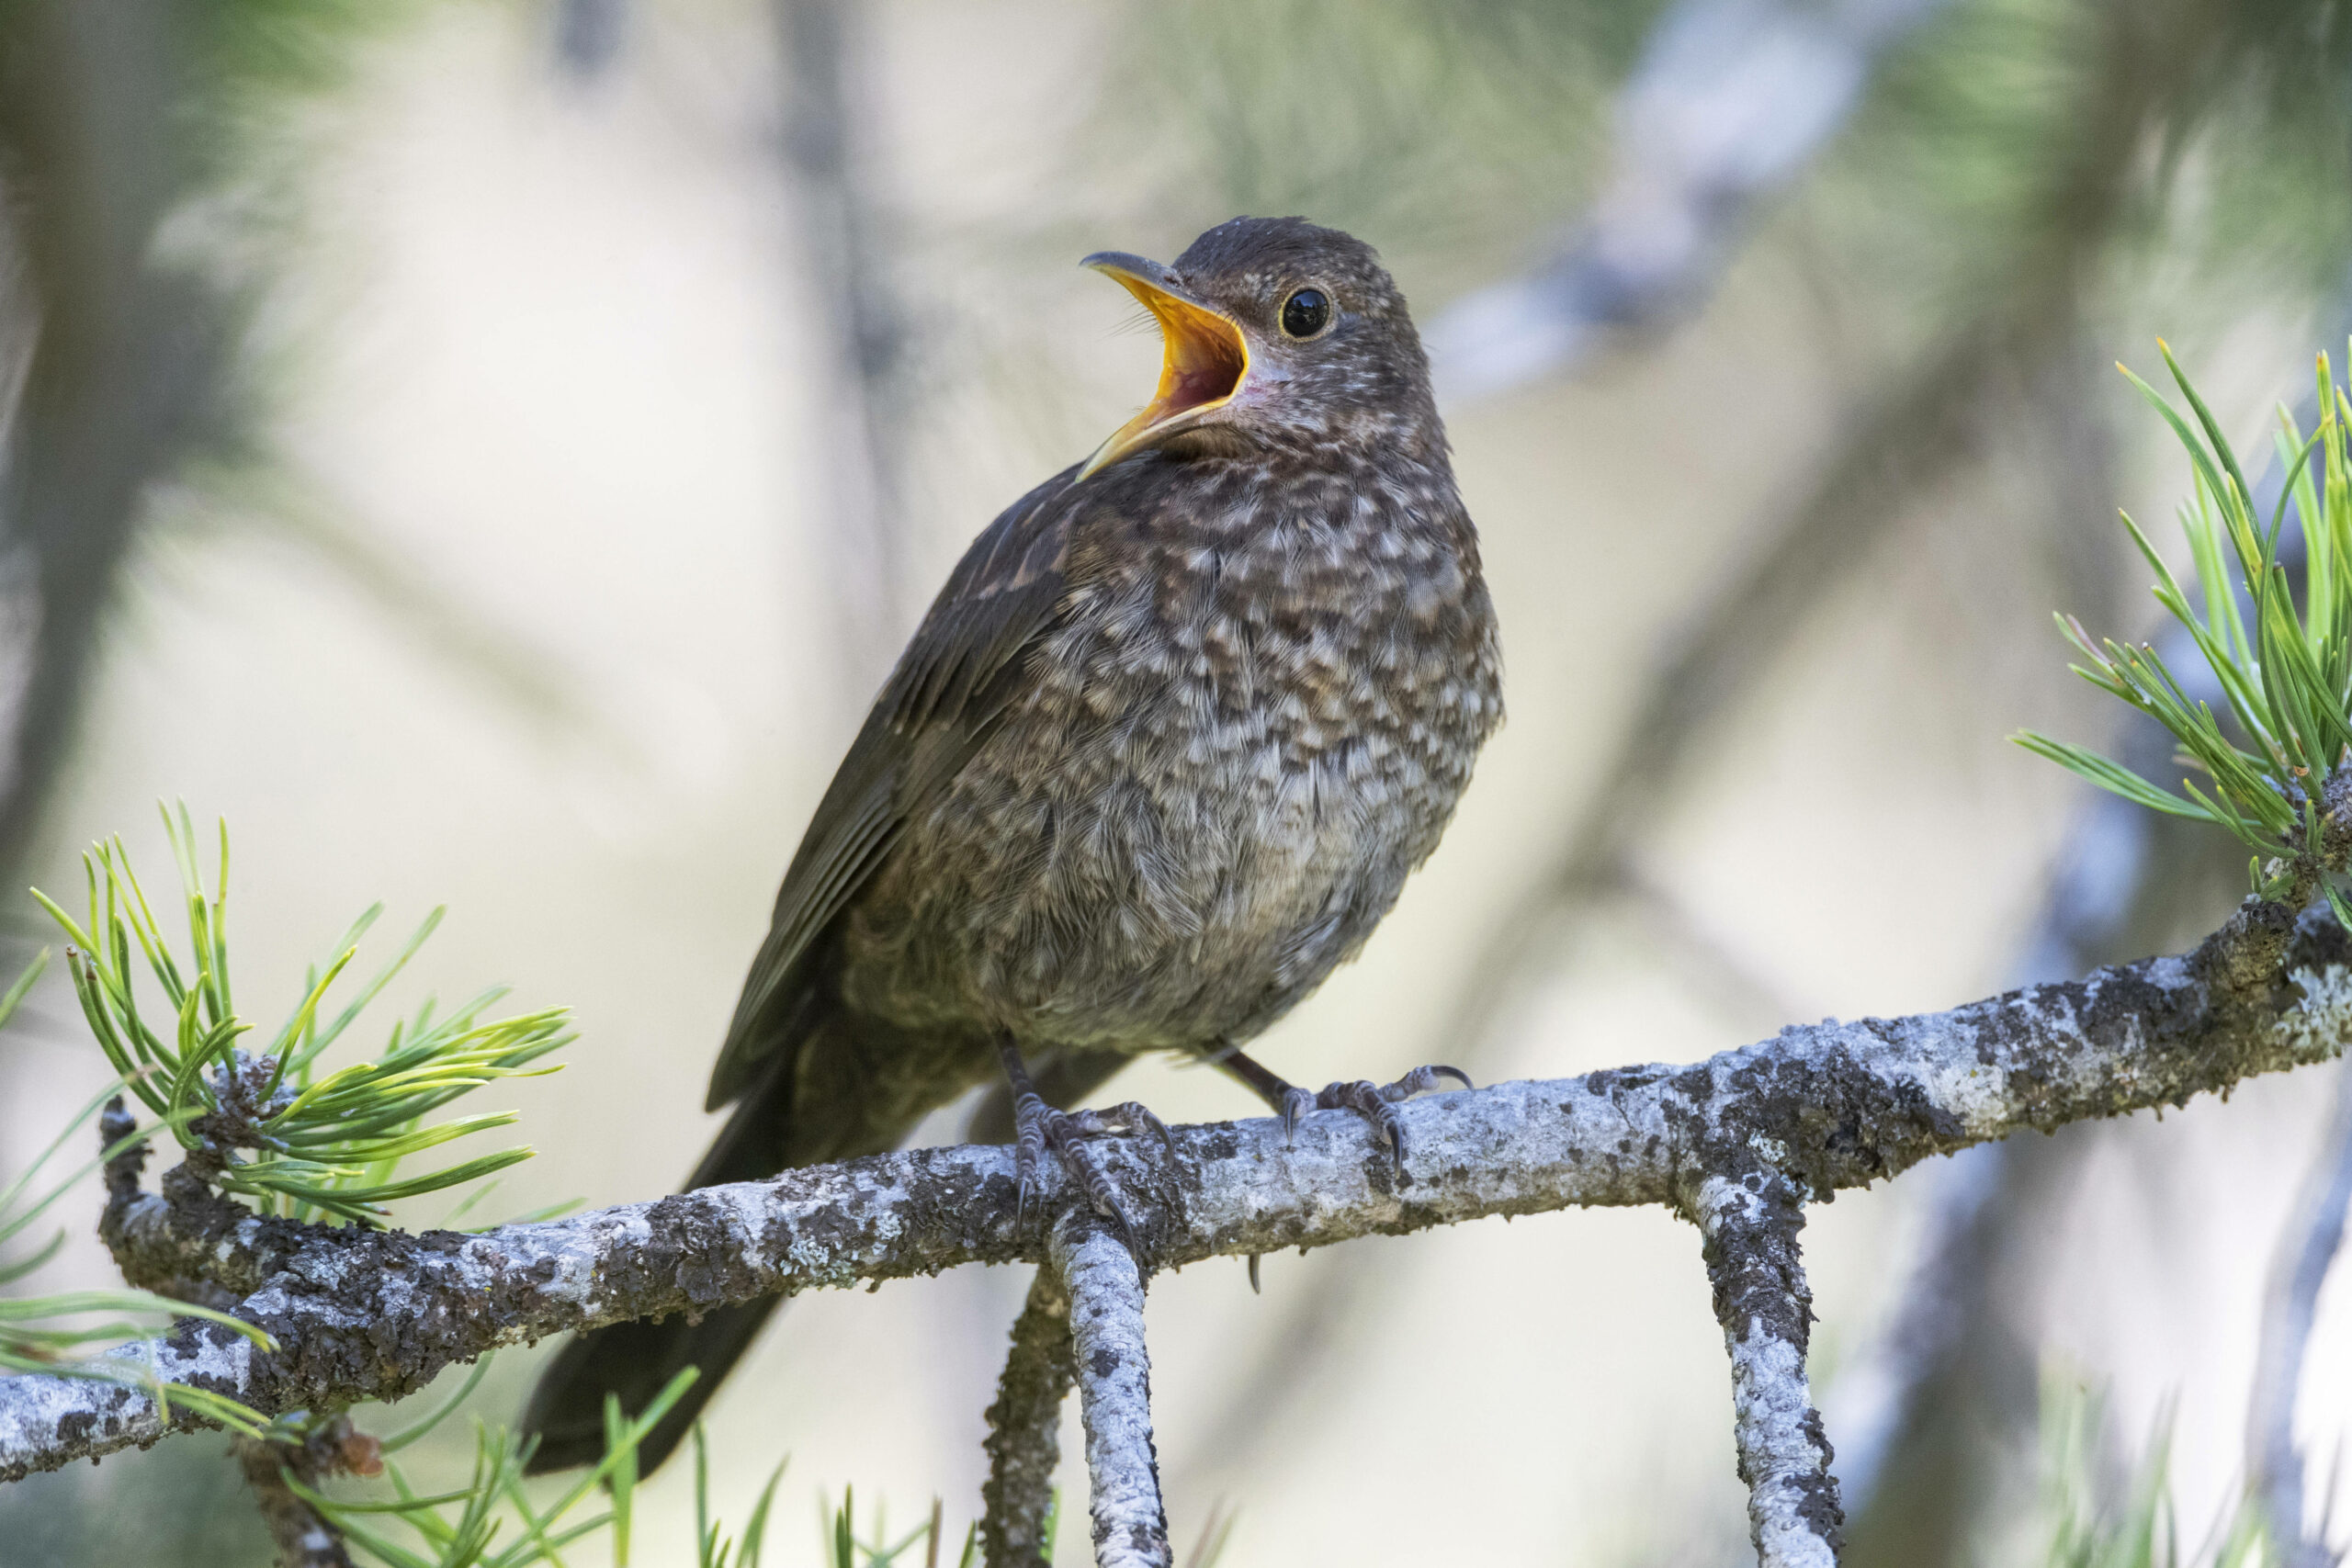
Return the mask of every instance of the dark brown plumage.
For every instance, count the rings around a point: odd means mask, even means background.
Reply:
[[[1355,1107],[1396,1134],[1388,1102],[1431,1082],[1430,1069],[1395,1087],[1297,1091],[1238,1052],[1357,952],[1441,833],[1501,711],[1495,624],[1419,343],[1401,297],[1368,246],[1300,220],[1237,219],[1205,233],[1169,269],[1123,254],[1091,257],[1159,317],[1168,347],[1159,398],[1090,461],[1051,479],[1008,509],[974,542],[917,631],[825,795],[790,866],[713,1076],[708,1104],[737,1108],[690,1188],[893,1148],[923,1115],[1007,1070],[1022,1090],[1029,1063],[1048,1092],[1083,1096],[1135,1054],[1169,1050],[1215,1058],[1291,1117],[1316,1104]],[[575,1340],[546,1373],[525,1421],[543,1437],[536,1469],[585,1462],[600,1452],[606,1391],[633,1411],[687,1363],[705,1375],[642,1453],[659,1463],[772,1308],[765,1303],[684,1323],[620,1325]],[[1116,1213],[1082,1145],[1107,1119],[1068,1118],[1016,1095],[1024,1159],[1051,1145]]]

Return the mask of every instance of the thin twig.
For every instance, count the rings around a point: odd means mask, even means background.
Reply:
[[[1059,1412],[1076,1376],[1071,1347],[1069,1297],[1057,1269],[1040,1266],[1011,1337],[1012,1344],[995,1402],[987,1412],[989,1472],[984,1486],[983,1543],[988,1568],[1045,1568],[1050,1544],[1046,1538],[1059,1454]]]
[[[1086,1205],[1073,1204],[1051,1231],[1053,1265],[1069,1292],[1069,1326],[1086,1436],[1092,1542],[1097,1568],[1171,1568],[1172,1558],[1160,1488],[1150,1405],[1149,1360],[1144,1328],[1144,1280],[1127,1243]]]
[[[1715,1312],[1732,1364],[1736,1444],[1740,1479],[1749,1487],[1750,1534],[1762,1568],[1833,1568],[1842,1541],[1844,1517],[1829,1467],[1833,1453],[1810,1394],[1806,1361],[1813,1313],[1797,1238],[1804,1222],[1802,1201],[1785,1179],[1767,1170],[1746,1177],[1711,1176],[1698,1185],[1687,1206],[1702,1235]]]
[[[317,1423],[302,1443],[278,1442],[241,1436],[232,1438],[232,1446],[277,1550],[277,1568],[355,1568],[340,1533],[288,1484],[288,1477],[312,1488],[328,1476],[348,1470],[351,1445],[368,1440],[356,1438],[347,1418],[339,1416]]]

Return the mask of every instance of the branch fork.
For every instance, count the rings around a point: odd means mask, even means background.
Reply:
[[[1661,1204],[1697,1222],[1733,1368],[1736,1429],[1761,1562],[1833,1562],[1839,1522],[1830,1450],[1804,1378],[1810,1304],[1796,1241],[1804,1202],[1890,1178],[1921,1160],[2015,1132],[2185,1101],[2252,1076],[2334,1058],[2352,1031],[2352,947],[2324,908],[2306,915],[2253,900],[2196,951],[2097,971],[2081,983],[2031,987],[1940,1013],[1808,1025],[1688,1066],[1642,1066],[1435,1096],[1401,1106],[1412,1148],[1410,1185],[1362,1119],[1339,1112],[1305,1117],[1292,1141],[1275,1118],[1174,1129],[1185,1190],[1158,1213],[1150,1262],[1160,1268],[1579,1205]],[[991,1416],[990,1562],[1035,1562],[1054,1463],[1053,1413],[1074,1384],[1086,1414],[1097,1559],[1106,1564],[1169,1562],[1149,1419],[1142,1269],[1051,1163],[1042,1173],[1048,1231],[1019,1224],[1019,1172],[1012,1148],[968,1145],[903,1151],[482,1234],[382,1232],[262,1218],[167,1175],[161,1196],[142,1190],[134,1161],[110,1169],[104,1232],[130,1281],[204,1280],[277,1342],[273,1351],[200,1321],[116,1353],[125,1378],[193,1383],[232,1395],[266,1416],[404,1397],[453,1362],[561,1331],[981,1263],[1042,1264]],[[169,1430],[152,1395],[134,1382],[29,1376],[0,1381],[0,1481],[155,1441]],[[1097,1150],[1124,1190],[1153,1190],[1166,1169],[1159,1151],[1112,1139]]]
[[[1835,1456],[1810,1393],[1806,1359],[1814,1313],[1796,1238],[1804,1224],[1802,1190],[1778,1172],[1761,1168],[1742,1179],[1710,1175],[1696,1183],[1684,1207],[1700,1230],[1714,1308],[1731,1361],[1738,1475],[1749,1490],[1750,1537],[1764,1568],[1829,1568],[1842,1545],[1844,1517],[1830,1464]]]

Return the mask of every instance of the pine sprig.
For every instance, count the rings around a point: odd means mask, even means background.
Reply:
[[[116,1288],[0,1298],[0,1371],[90,1378],[138,1387],[153,1394],[167,1420],[179,1409],[253,1436],[270,1430],[270,1424],[241,1403],[209,1390],[163,1382],[134,1350],[85,1357],[85,1350],[152,1337],[177,1318],[195,1317],[230,1328],[268,1349],[276,1348],[266,1331],[227,1314],[137,1289]],[[108,1161],[129,1153],[154,1134],[156,1126],[137,1130],[109,1144],[97,1156],[37,1191],[42,1175],[67,1143],[128,1085],[118,1078],[88,1101],[56,1137],[0,1195],[0,1289],[17,1284],[53,1259],[66,1240],[62,1228],[28,1252],[12,1256],[25,1233],[65,1195]],[[4,1025],[45,968],[49,954],[44,949],[0,998],[0,1025]]]
[[[504,1149],[424,1174],[399,1175],[401,1161],[516,1119],[501,1111],[430,1123],[426,1118],[485,1083],[557,1070],[532,1065],[572,1039],[561,1009],[484,1021],[482,1015],[505,993],[492,988],[442,1018],[428,1001],[413,1020],[395,1024],[378,1055],[329,1071],[321,1059],[413,956],[442,919],[435,908],[402,949],[330,1019],[326,999],[381,911],[379,904],[357,919],[266,1045],[254,1051],[241,1043],[254,1029],[233,1010],[226,931],[227,828],[220,827],[219,870],[209,896],[196,852],[196,833],[185,807],[163,813],[181,886],[188,934],[186,969],[167,941],[119,837],[84,854],[88,913],[79,920],[44,893],[34,894],[73,942],[66,956],[93,1035],[129,1087],[174,1134],[217,1190],[252,1199],[262,1212],[378,1224],[388,1202],[474,1181],[531,1156],[528,1146]],[[163,1007],[151,1012],[141,1006],[133,948],[161,993]]]
[[[2211,413],[2165,345],[2163,357],[2190,411],[2186,416],[2143,379],[2122,372],[2165,421],[2190,457],[2196,492],[2179,513],[2199,587],[2193,599],[2128,513],[2122,522],[2156,576],[2155,599],[2187,632],[2211,675],[2222,706],[2190,694],[2153,645],[2096,640],[2072,616],[2058,616],[2060,630],[2084,660],[2071,667],[2090,682],[2160,722],[2179,744],[2178,761],[2202,777],[2183,777],[2178,794],[2088,749],[2026,730],[2014,737],[2019,745],[2138,805],[2221,826],[2254,852],[2254,887],[2267,897],[2319,885],[2351,926],[2352,909],[2325,880],[2331,818],[2325,784],[2352,759],[2352,480],[2347,480],[2346,432],[2352,430],[2352,402],[2335,382],[2327,355],[2317,358],[2320,422],[2307,437],[2283,407],[2275,446],[2288,481],[2268,517],[2256,514],[2244,469]],[[2300,573],[2280,562],[2279,543],[2290,501],[2300,512],[2305,547]]]

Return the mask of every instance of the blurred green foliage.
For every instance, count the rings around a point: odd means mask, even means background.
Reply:
[[[2253,1501],[2245,1498],[2199,1540],[2184,1539],[2172,1501],[2168,1422],[2161,1424],[2143,1455],[2131,1471],[2118,1501],[2101,1482],[2100,1444],[2104,1405],[2073,1380],[2046,1374],[2042,1380],[2041,1477],[2045,1568],[2270,1568],[2282,1562]]]
[[[1950,317],[1979,309],[1984,298],[2030,283],[2105,295],[2109,313],[2125,295],[2158,296],[2168,317],[2238,309],[2252,287],[2305,299],[2339,290],[2352,249],[2352,210],[2323,196],[2352,180],[2351,26],[2341,7],[2322,0],[1973,0],[1954,6],[1887,62],[1868,103],[1826,169],[1823,191],[1845,283]]]
[[[1144,173],[1148,203],[1188,232],[1238,213],[1304,214],[1356,233],[1406,239],[1419,251],[1525,240],[1530,220],[1564,221],[1590,191],[1605,160],[1607,85],[1623,73],[1660,6],[1534,0],[1193,0],[1131,12],[1094,132],[1080,143],[1108,166]]]

